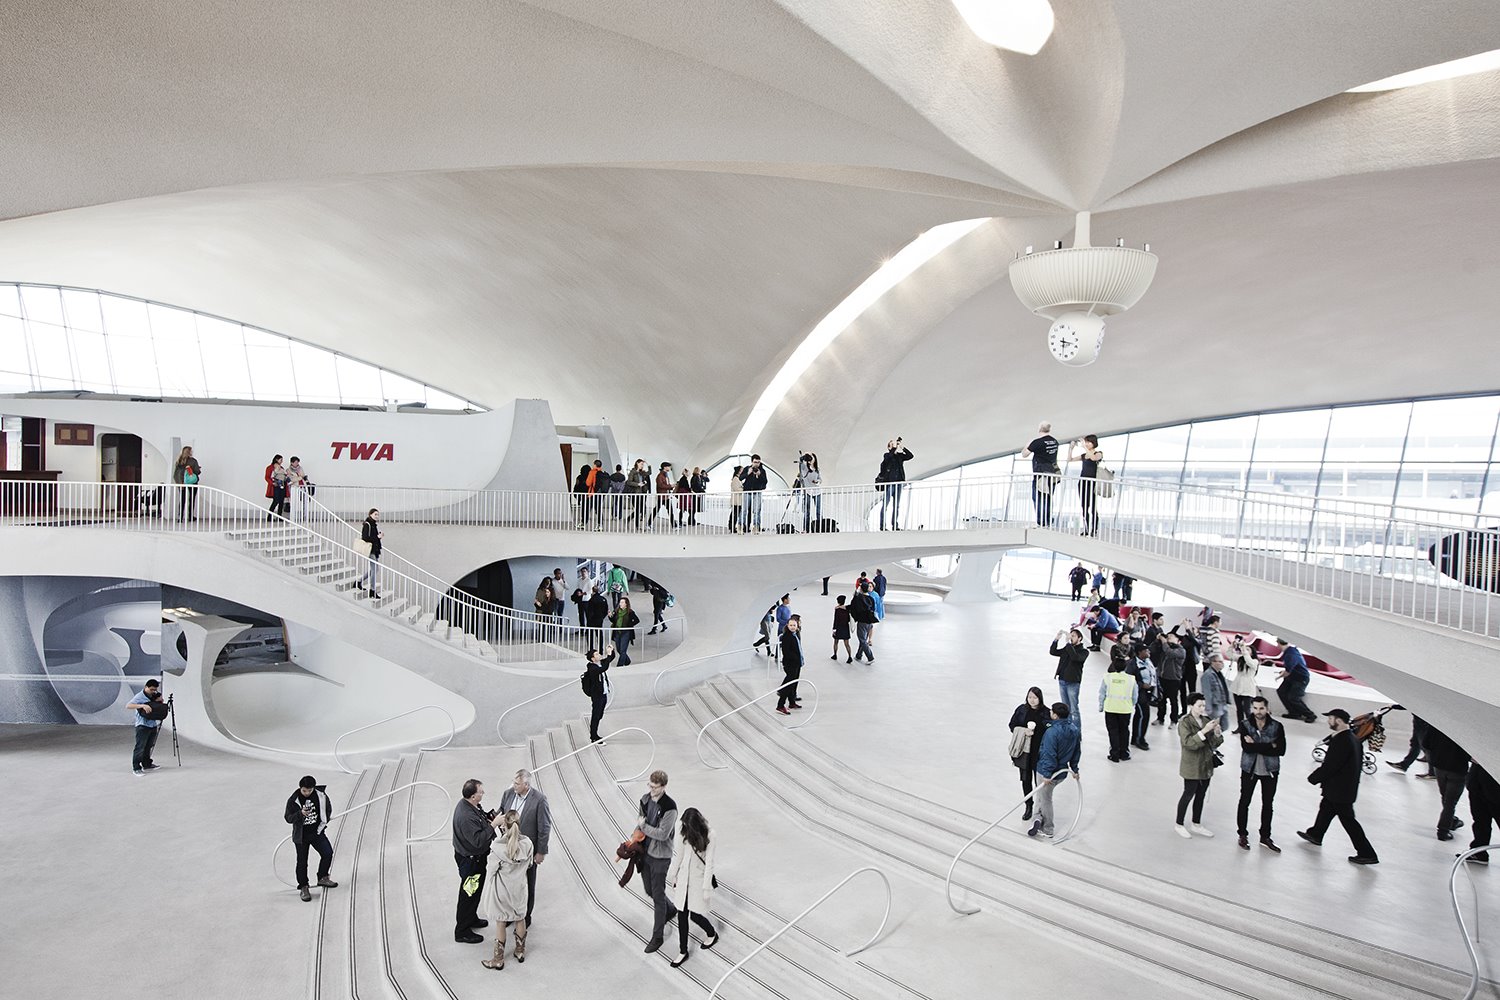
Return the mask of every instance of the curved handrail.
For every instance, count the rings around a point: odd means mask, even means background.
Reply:
[[[495,726],[496,736],[504,747],[517,748],[525,744],[511,744],[502,736],[501,725],[505,717],[511,712],[571,686],[578,684],[577,678],[570,679],[533,697],[509,707],[498,717]]]
[[[646,765],[639,771],[626,777],[614,779],[617,784],[634,780],[646,774],[650,769],[654,761],[656,750],[656,742],[649,732],[639,727],[630,726],[605,734],[600,740],[606,740],[624,732],[633,731],[640,732],[647,737],[651,744],[651,753]],[[552,760],[530,768],[533,774],[553,765],[557,764],[598,745],[591,742],[570,752]]]
[[[865,872],[873,872],[882,879],[886,893],[886,906],[880,925],[872,936],[857,948],[846,953],[847,957],[852,957],[867,949],[879,939],[887,924],[892,902],[892,893],[889,880],[883,871],[873,866],[865,866],[853,871],[797,915],[791,919],[727,971],[714,986],[706,1000],[714,1000],[723,984],[727,979],[809,913],[855,877]]]
[[[448,720],[450,729],[447,738],[439,745],[430,747],[424,746],[417,748],[426,751],[433,751],[445,748],[456,734],[456,724],[451,714],[440,706],[429,704],[343,733],[335,741],[333,751],[334,762],[346,774],[358,773],[344,766],[338,750],[339,744],[348,736],[427,710],[436,710],[443,713]]]
[[[411,782],[344,810],[329,817],[328,825],[347,815],[401,792],[419,785],[426,785],[438,788],[445,796],[446,801],[451,807],[451,796],[445,788],[436,782],[422,780]],[[272,856],[273,875],[284,884],[293,888],[298,887],[282,878],[276,867],[276,858],[280,849],[292,839],[292,834],[288,833],[273,849]],[[407,838],[408,843],[429,840],[449,829],[450,822],[446,817],[434,831],[421,837]]]
[[[1480,978],[1480,972],[1477,952],[1474,946],[1474,938],[1470,934],[1458,900],[1456,882],[1457,873],[1461,868],[1467,869],[1467,861],[1473,855],[1499,849],[1495,844],[1468,849],[1456,857],[1449,879],[1449,892],[1455,918],[1459,926],[1471,967],[1471,980],[1462,1000],[1472,1000],[1476,996]],[[1478,913],[1476,900],[1476,932]]]
[[[952,895],[952,879],[955,868],[964,853],[980,839],[1032,798],[1040,788],[1039,783],[1036,788],[972,838],[958,851],[950,864],[945,881],[945,897],[950,907],[956,912],[962,915],[971,915],[980,911],[979,907],[964,909],[954,903]],[[1080,783],[1077,810],[1073,821],[1064,835],[1053,842],[1059,843],[1071,836],[1081,818],[1082,800]],[[1053,773],[1052,778],[1055,782],[1059,776],[1068,774],[1071,769],[1066,767]],[[1077,774],[1073,778],[1077,783]]]
[[[798,729],[810,722],[816,713],[820,697],[817,687],[811,680],[800,679],[783,683],[770,691],[756,697],[742,705],[712,719],[698,731],[695,747],[701,763],[712,769],[727,769],[728,765],[717,765],[709,763],[703,756],[701,750],[701,741],[706,731],[711,725],[739,712],[764,699],[777,694],[784,688],[796,684],[805,684],[813,688],[814,696],[814,705],[811,712],[795,724],[784,727],[790,730]]]
[[[689,659],[659,671],[653,680],[651,690],[652,699],[659,705],[666,706],[670,704],[661,702],[658,693],[658,683],[663,676],[676,672],[689,664],[741,652],[753,651],[754,647],[744,647],[738,649],[719,652]]]

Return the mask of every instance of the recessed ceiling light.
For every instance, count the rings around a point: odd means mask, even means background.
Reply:
[[[1347,93],[1362,93],[1388,91],[1500,69],[1500,49],[1430,66],[1389,77],[1350,89]]]
[[[954,5],[969,27],[980,39],[996,47],[1029,55],[1038,53],[1049,39],[1054,27],[1054,13],[1048,0],[953,0]]]

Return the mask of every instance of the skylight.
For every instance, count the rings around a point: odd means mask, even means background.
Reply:
[[[1389,91],[1486,72],[1500,68],[1500,50],[1493,50],[1392,76],[1350,89],[1347,93],[1364,93]]]
[[[1049,39],[1054,27],[1054,13],[1048,0],[953,0],[954,5],[971,30],[982,40],[996,47],[1028,55],[1036,55]]]
[[[749,453],[774,412],[786,395],[822,352],[852,325],[878,299],[948,247],[989,220],[981,218],[945,224],[924,232],[884,263],[819,322],[790,356],[770,382],[749,414],[733,446],[733,453]]]

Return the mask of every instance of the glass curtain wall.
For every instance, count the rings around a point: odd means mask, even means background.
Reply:
[[[1340,498],[1398,508],[1418,508],[1474,517],[1476,523],[1500,515],[1500,444],[1500,394],[1337,406],[1236,416],[1142,430],[1100,438],[1106,462],[1117,476],[1169,485],[1183,485],[1229,491]],[[1000,570],[1014,586],[1027,591],[1068,594],[1067,573],[1074,561],[1038,548],[1008,553]],[[1014,453],[970,463],[939,475],[945,482],[1030,473],[1030,463]],[[968,511],[973,516],[1030,517],[1030,512]],[[1378,560],[1387,539],[1367,539],[1371,559]],[[1325,539],[1344,549],[1349,538]]]
[[[258,328],[172,306],[99,291],[28,284],[0,284],[0,394],[73,389],[126,396],[229,399],[345,405],[421,404],[432,409],[481,410],[469,401],[387,370]]]

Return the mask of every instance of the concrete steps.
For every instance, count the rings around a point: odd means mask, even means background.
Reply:
[[[1259,998],[1344,997],[1417,998],[1460,994],[1467,980],[1450,970],[1311,926],[1276,918],[1241,905],[1122,872],[1059,848],[1020,836],[1019,821],[995,830],[969,850],[955,875],[955,897],[988,909],[1018,908],[1045,922],[1160,966],[1163,981],[1190,978],[1209,995],[1247,995]],[[908,871],[941,883],[954,853],[988,823],[871,780],[790,733],[766,712],[750,709],[716,724],[703,738],[753,786],[802,825],[872,856],[901,863]],[[684,694],[678,706],[695,727],[748,701],[753,694],[726,677]],[[1076,785],[1057,794],[1062,829],[1070,819]]]
[[[635,801],[620,791],[600,753],[587,750],[542,773],[554,808],[554,853],[559,836],[570,863],[586,885],[594,886],[595,901],[632,940],[643,944],[649,934],[652,909],[636,878],[624,889],[613,884],[623,867],[614,859],[614,849],[635,824]],[[897,985],[842,955],[838,950],[798,927],[783,935],[725,984],[721,996],[817,998],[840,1000],[862,997],[874,1000],[910,1000],[919,995]],[[710,953],[697,950],[679,972],[705,993],[728,969],[783,926],[787,917],[737,891],[722,877],[711,914],[721,941]],[[533,763],[555,758],[587,745],[587,732],[580,722],[571,722],[530,741]],[[669,925],[663,954],[675,954],[675,922]],[[697,942],[701,933],[694,927],[690,936]]]

